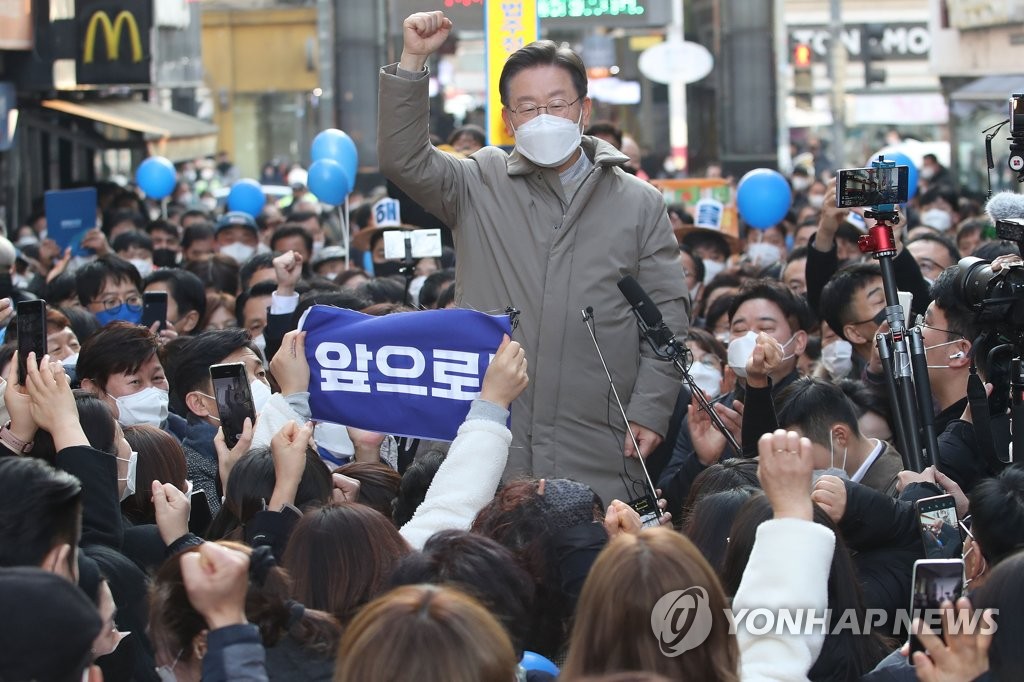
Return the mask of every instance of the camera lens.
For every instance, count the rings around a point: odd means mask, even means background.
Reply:
[[[962,258],[959,262],[958,284],[964,300],[969,307],[977,305],[986,299],[991,282],[998,274],[992,271],[991,262],[972,256]]]

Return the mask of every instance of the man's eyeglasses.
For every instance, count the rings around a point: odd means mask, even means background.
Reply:
[[[142,310],[143,304],[142,297],[137,294],[132,294],[123,299],[115,296],[102,299],[98,302],[105,308],[103,309],[110,312],[118,310],[122,305],[126,305],[132,312],[138,312]]]
[[[527,103],[523,104],[517,109],[510,109],[511,112],[523,120],[528,120],[537,116],[542,109],[548,114],[561,117],[566,117],[571,107],[582,99],[582,96],[571,102],[568,102],[563,99],[555,99],[548,102],[546,106],[538,106],[532,103]]]
[[[959,338],[963,338],[963,334],[949,330],[939,328],[926,324],[924,316],[921,314],[917,314],[914,319],[914,325],[945,333],[951,336],[954,336]]]

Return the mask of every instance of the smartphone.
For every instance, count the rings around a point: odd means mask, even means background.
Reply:
[[[913,588],[911,606],[912,617],[919,618],[934,631],[938,631],[943,637],[940,604],[947,600],[953,603],[960,597],[963,590],[964,563],[962,559],[925,559],[916,561],[913,568]],[[914,631],[910,632],[910,662],[915,651],[925,651]]]
[[[650,495],[646,495],[628,502],[629,506],[635,510],[640,516],[642,527],[646,528],[653,527],[658,527],[660,523],[659,519],[660,513],[655,501]]]
[[[212,521],[212,515],[208,500],[203,489],[199,489],[192,492],[190,496],[190,503],[191,507],[188,524],[190,532],[200,537],[204,537]]]
[[[26,370],[29,352],[35,352],[37,364],[47,352],[46,313],[46,302],[41,299],[27,301],[17,303],[17,322],[18,362],[19,382],[24,385],[27,378]]]
[[[416,259],[434,257],[440,257],[442,253],[442,245],[440,229],[420,229],[409,231],[401,231],[395,230],[384,232],[383,237],[385,249],[385,258],[390,260],[395,259],[403,259],[411,254],[411,258]],[[409,244],[409,255],[406,250],[407,239]]]
[[[946,494],[917,500],[915,504],[921,537],[924,545],[926,559],[950,559],[960,557],[962,552],[962,541],[956,511],[955,501],[952,495]]]
[[[223,430],[226,444],[230,448],[234,447],[242,433],[245,419],[249,417],[254,424],[256,415],[250,387],[244,363],[224,363],[210,366],[210,373],[221,426]]]
[[[866,168],[840,169],[837,175],[837,207],[844,208],[906,203],[908,196],[909,167],[904,165],[885,168],[870,167]]]
[[[168,301],[168,293],[163,291],[148,291],[143,293],[143,306],[141,322],[142,325],[150,329],[155,322],[159,322],[158,332],[163,330],[166,326]]]

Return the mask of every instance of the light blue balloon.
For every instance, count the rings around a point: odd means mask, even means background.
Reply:
[[[535,670],[545,672],[557,676],[560,672],[558,667],[551,661],[542,655],[529,651],[524,651],[520,664],[527,671]]]
[[[353,183],[351,178],[340,163],[331,159],[323,158],[314,162],[308,170],[307,185],[311,192],[321,201],[328,204],[341,205],[353,188]]]
[[[750,226],[759,230],[765,230],[781,221],[787,213],[792,203],[792,191],[786,179],[777,171],[765,168],[760,168],[747,172],[740,181],[737,190],[737,207],[742,218]]]
[[[353,179],[357,176],[358,164],[358,152],[355,144],[351,137],[343,131],[334,128],[324,130],[317,135],[312,142],[311,155],[313,161],[328,159],[338,162],[344,169],[348,177]]]
[[[238,181],[232,186],[228,196],[227,204],[230,211],[237,211],[245,213],[255,218],[260,214],[266,203],[266,199],[261,186],[257,181],[250,179],[243,179]]]
[[[136,172],[136,183],[150,199],[163,200],[172,193],[177,183],[177,174],[173,165],[168,159],[158,156],[154,156],[146,159],[141,163]]]
[[[908,200],[913,199],[917,193],[919,173],[917,167],[911,159],[901,152],[894,153],[885,155],[885,161],[895,161],[897,166],[905,165],[908,166]]]

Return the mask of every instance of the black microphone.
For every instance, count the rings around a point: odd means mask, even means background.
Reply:
[[[667,345],[674,340],[674,335],[663,322],[662,314],[656,305],[646,292],[632,276],[627,275],[618,281],[618,287],[636,315],[642,320],[647,329],[646,333],[658,347]]]

